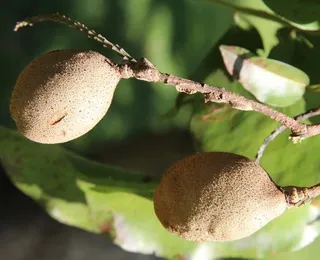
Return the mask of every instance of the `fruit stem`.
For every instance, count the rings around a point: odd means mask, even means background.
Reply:
[[[313,199],[320,195],[320,184],[318,184],[308,188],[302,187],[289,186],[281,188],[285,195],[287,203],[289,207],[297,207],[310,203],[312,199]]]

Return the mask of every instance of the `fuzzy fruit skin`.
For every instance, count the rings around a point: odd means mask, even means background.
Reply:
[[[169,231],[187,240],[199,242],[210,242],[217,241],[221,242],[237,240],[249,236],[286,211],[287,205],[284,193],[276,186],[261,166],[245,157],[231,153],[217,152],[204,152],[187,157],[177,162],[165,172],[157,189],[154,196],[154,207],[156,215],[164,227]]]
[[[77,138],[83,135],[89,131],[104,117],[110,106],[115,89],[120,79],[120,74],[116,68],[102,55],[96,52],[89,50],[57,50],[45,54],[31,61],[20,74],[13,89],[10,105],[10,113],[16,124],[18,129],[24,136],[33,141],[46,144],[63,143]]]

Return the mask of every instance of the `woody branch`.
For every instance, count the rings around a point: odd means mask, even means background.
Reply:
[[[30,17],[16,24],[14,32],[26,26],[31,26],[37,23],[48,21],[65,24],[74,29],[84,32],[88,37],[93,39],[116,52],[123,60],[123,64],[117,65],[123,79],[134,78],[140,80],[167,84],[175,87],[177,91],[189,94],[202,93],[206,102],[224,103],[229,104],[232,108],[244,111],[254,111],[262,114],[280,123],[287,128],[291,130],[291,140],[295,143],[307,138],[320,134],[320,124],[309,125],[301,123],[294,119],[265,105],[232,92],[220,87],[210,86],[204,83],[197,82],[170,74],[159,72],[153,64],[144,58],[137,61],[128,53],[118,45],[112,43],[102,36],[94,31],[89,29],[83,24],[58,13],[52,14],[44,14]]]

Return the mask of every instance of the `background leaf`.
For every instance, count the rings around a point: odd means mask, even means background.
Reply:
[[[319,16],[320,10],[320,2],[316,0],[309,0],[305,1],[295,0],[284,0],[280,1],[274,0],[262,0],[266,5],[276,13],[294,22],[301,24],[305,24],[320,20]]]
[[[0,128],[0,159],[13,183],[23,192],[34,199],[55,219],[63,223],[89,231],[106,235],[111,238],[113,242],[125,250],[136,253],[153,254],[171,259],[178,256],[194,259],[211,259],[217,257],[245,257],[252,258],[264,256],[287,250],[296,250],[308,244],[319,234],[320,228],[318,222],[310,223],[319,215],[320,210],[312,205],[297,209],[293,209],[250,237],[237,241],[225,243],[194,243],[186,241],[166,231],[162,226],[155,215],[153,209],[152,197],[156,183],[144,183],[141,175],[89,161],[65,150],[56,144],[48,146],[30,142],[15,131]],[[313,237],[307,236],[312,231]],[[307,234],[301,237],[301,232]]]
[[[288,64],[279,61],[256,56],[249,51],[241,47],[221,45],[220,48],[221,54],[228,72],[243,85],[243,87],[255,96],[259,101],[272,106],[283,107],[292,105],[302,97],[305,91],[305,87],[309,84],[309,78],[304,72]]]
[[[269,58],[279,59],[280,60],[288,63],[304,71],[309,76],[311,85],[319,84],[320,80],[320,76],[318,68],[320,64],[320,60],[316,58],[320,55],[320,37],[314,36],[308,36],[308,40],[312,43],[312,46],[309,46],[302,41],[297,37],[291,37],[289,31],[285,29],[280,29],[277,34],[280,41],[278,45],[272,49],[270,53]]]
[[[57,221],[89,231],[108,235],[114,242],[127,251],[171,257],[176,254],[190,251],[194,245],[171,234],[162,227],[154,213],[152,199],[155,183],[146,183],[142,175],[93,162],[78,156],[65,150],[60,145],[44,145],[31,142],[15,131],[0,127],[0,159],[11,181],[23,192],[35,200]]]

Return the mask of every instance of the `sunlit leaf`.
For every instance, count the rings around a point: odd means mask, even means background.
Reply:
[[[309,83],[309,78],[304,72],[288,64],[275,60],[269,59],[262,57],[255,56],[246,49],[240,47],[221,45],[220,49],[227,71],[242,84],[244,88],[254,95],[259,101],[273,106],[284,107],[292,105],[298,101],[302,97],[305,92],[305,88]]]
[[[27,195],[31,197],[43,207],[51,217],[62,223],[96,233],[108,235],[114,243],[128,251],[149,254],[155,254],[159,256],[171,258],[176,255],[185,255],[192,251],[197,245],[173,235],[164,229],[154,214],[152,199],[156,183],[144,181],[143,175],[93,162],[67,151],[58,145],[44,145],[31,142],[15,131],[0,127],[0,160],[8,176],[15,186]]]

